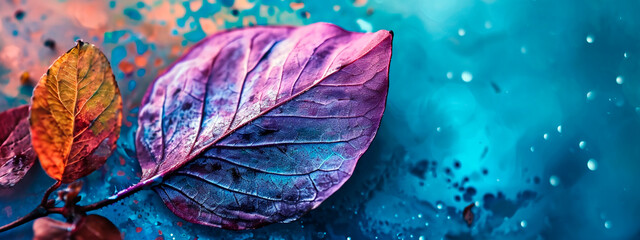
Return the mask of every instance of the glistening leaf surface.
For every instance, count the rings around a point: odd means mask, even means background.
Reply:
[[[87,175],[102,166],[114,149],[120,132],[122,102],[119,90],[110,66],[108,60],[100,50],[91,44],[78,41],[77,45],[55,61],[34,89],[30,119],[33,148],[38,155],[41,164],[46,173],[53,178],[68,183]]]
[[[29,124],[28,122],[29,108],[28,104],[0,113],[0,146],[0,187],[11,187],[21,180],[34,163],[36,158],[36,155],[31,145],[31,140],[29,132]]]
[[[334,25],[321,23],[302,27],[258,27],[219,33],[208,38],[196,45],[150,86],[141,106],[136,143],[144,180],[162,178],[161,183],[154,188],[166,204],[174,213],[190,222],[233,229],[255,228],[269,223],[292,221],[311,209],[316,207],[340,187],[352,173],[358,159],[365,151],[374,137],[384,110],[387,92],[392,35],[387,31],[372,33],[358,33],[348,32]]]

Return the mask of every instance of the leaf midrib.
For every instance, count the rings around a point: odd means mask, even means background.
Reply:
[[[159,168],[156,168],[156,174],[146,179],[162,177],[175,171],[193,160],[197,156],[201,154],[208,149],[215,145],[221,140],[227,137],[239,129],[245,126],[258,118],[263,116],[269,112],[303,94],[315,87],[329,77],[364,57],[388,38],[393,36],[386,36],[381,39],[375,44],[374,44],[362,54],[351,61],[334,70],[334,71],[318,80],[306,88],[296,94],[291,96],[267,109],[254,117],[240,124],[233,129],[229,129],[205,147],[193,154],[192,149],[187,157],[189,160],[179,162],[166,170],[158,172]],[[164,135],[163,137],[163,152],[164,154]],[[166,156],[162,154],[163,161]],[[162,108],[164,110],[164,103]],[[335,57],[334,59],[331,61],[335,61]],[[229,123],[233,125],[233,122]]]

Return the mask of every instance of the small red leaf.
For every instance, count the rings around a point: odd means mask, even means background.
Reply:
[[[34,164],[36,157],[31,144],[31,138],[29,132],[29,123],[28,119],[29,109],[29,105],[25,105],[0,113],[0,119],[2,122],[0,125],[0,187],[11,187],[24,177],[27,172]]]
[[[34,235],[33,240],[65,240],[70,239],[71,233],[72,228],[73,230],[73,224],[60,221],[47,217],[43,217],[34,221],[33,227]]]
[[[121,240],[122,238],[121,234],[117,227],[109,220],[99,215],[88,215],[76,220],[76,223],[68,223],[60,221],[47,217],[40,218],[35,221],[33,226],[34,234],[34,240]]]
[[[84,217],[77,223],[72,235],[74,240],[118,240],[122,239],[121,233],[115,225],[110,221],[106,218],[98,215],[89,215]]]

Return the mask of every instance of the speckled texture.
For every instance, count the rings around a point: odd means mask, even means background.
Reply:
[[[303,27],[253,27],[216,34],[200,42],[182,57],[150,86],[141,106],[136,145],[144,179],[162,178],[162,184],[154,189],[173,212],[190,222],[233,229],[255,228],[272,222],[290,222],[317,206],[339,188],[351,175],[358,160],[374,138],[384,111],[387,94],[392,35],[384,30],[374,33],[358,33],[348,32],[332,24],[318,23]]]
[[[256,230],[232,231],[189,223],[174,215],[153,191],[142,191],[114,205],[95,211],[113,221],[129,239],[348,239],[481,239],[639,239],[640,179],[640,96],[639,90],[640,22],[636,16],[640,3],[635,0],[604,1],[600,0],[570,1],[544,0],[503,1],[497,0],[370,0],[282,1],[278,0],[156,1],[84,1],[77,0],[55,1],[16,0],[0,2],[0,111],[28,103],[33,87],[20,84],[20,76],[27,70],[34,83],[53,60],[80,38],[95,44],[109,57],[123,96],[123,128],[116,152],[103,168],[85,178],[82,204],[98,201],[139,181],[140,170],[133,145],[140,100],[152,80],[185,50],[206,36],[225,29],[253,25],[304,25],[316,22],[331,22],[350,31],[373,32],[381,29],[394,30],[394,49],[387,106],[378,134],[356,167],[352,176],[340,189],[317,208],[292,223],[270,225]],[[15,186],[19,191],[0,190],[0,223],[5,223],[27,212],[40,201],[41,194],[52,182],[37,165]],[[32,227],[28,224],[0,236],[9,239],[29,239]],[[463,208],[476,201],[474,224],[469,227],[463,219]],[[44,45],[47,39],[55,40],[55,51]],[[22,20],[15,18],[17,9],[25,11]],[[72,11],[83,5],[83,11]]]

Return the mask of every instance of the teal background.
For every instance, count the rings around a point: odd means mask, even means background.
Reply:
[[[378,135],[347,183],[326,202],[297,221],[249,231],[231,231],[190,224],[172,214],[152,191],[144,191],[113,205],[94,212],[112,220],[129,239],[520,239],[640,239],[640,185],[640,2],[632,0],[607,1],[601,0],[454,0],[355,1],[347,0],[303,1],[303,8],[292,9],[290,0],[247,1],[256,4],[251,8],[237,11],[238,19],[226,19],[219,29],[241,27],[245,16],[255,16],[257,25],[286,24],[299,25],[329,21],[351,31],[391,30],[395,33],[388,104]],[[140,26],[172,26],[172,22],[152,22],[145,13],[160,5],[162,1],[86,1],[107,11],[109,18],[97,38],[90,30],[50,23],[70,12],[46,12],[46,17],[34,16],[35,5],[68,6],[72,1],[22,1],[0,1],[2,24],[0,46],[17,45],[26,53],[21,57],[50,63],[57,55],[46,53],[43,39],[52,38],[64,50],[70,48],[73,40],[81,38],[98,44],[111,60],[125,103],[125,122],[117,151],[103,168],[84,179],[83,203],[97,201],[135,183],[140,170],[135,159],[133,140],[139,98],[159,71],[178,56],[170,54],[169,43],[152,39]],[[214,19],[217,12],[233,13],[234,0],[219,0],[212,4],[206,1],[197,12],[188,11],[189,3],[170,1],[185,14],[172,20],[176,28],[160,28],[159,36],[170,36],[179,47],[186,48],[207,35],[197,19]],[[13,189],[0,190],[0,224],[5,224],[29,211],[37,204],[44,189],[53,182],[36,164],[26,178]],[[0,111],[27,103],[32,87],[11,84],[21,67],[3,59],[0,63]],[[148,52],[148,56],[166,60],[161,65],[137,68],[131,73],[122,72],[119,63]],[[27,225],[0,235],[1,239],[30,239],[32,226]],[[474,222],[469,227],[462,219],[462,209],[473,203]],[[39,26],[46,29],[42,37],[23,36]],[[27,12],[24,20],[17,20],[14,13],[18,8]],[[122,20],[123,26],[111,23]]]

